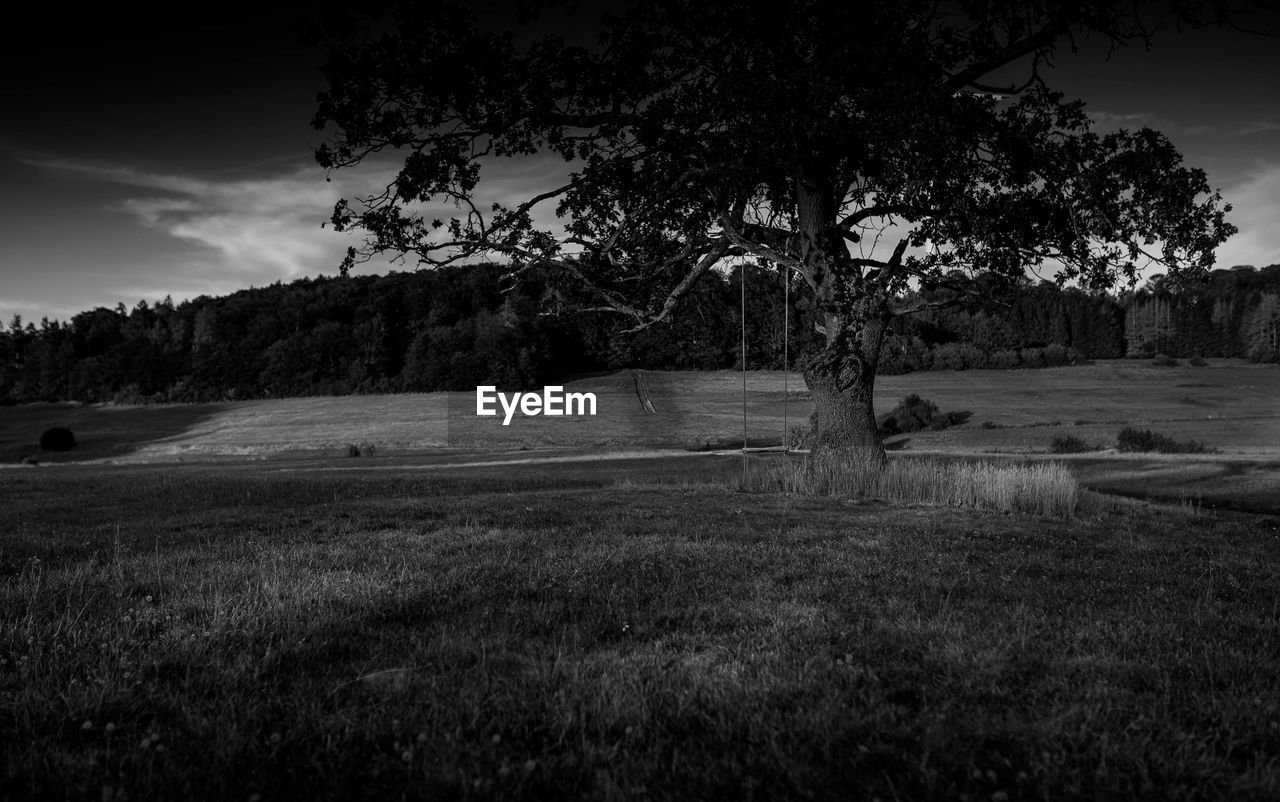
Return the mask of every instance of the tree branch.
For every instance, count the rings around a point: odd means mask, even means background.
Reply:
[[[974,82],[998,68],[1009,64],[1019,59],[1050,47],[1056,39],[1069,31],[1063,22],[1047,26],[1039,31],[1007,45],[992,56],[974,63],[949,77],[947,84],[950,88],[958,90],[974,86]]]
[[[775,249],[748,239],[734,227],[727,214],[722,214],[719,219],[722,230],[729,241],[748,252],[779,264],[799,269],[803,269],[803,263],[798,259]]]

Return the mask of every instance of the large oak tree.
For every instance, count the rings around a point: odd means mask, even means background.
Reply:
[[[881,345],[889,321],[919,309],[917,288],[944,285],[957,270],[1014,280],[1042,263],[1088,288],[1108,288],[1154,260],[1168,276],[1195,277],[1212,265],[1214,248],[1234,231],[1202,171],[1185,166],[1171,141],[1154,130],[1095,132],[1083,105],[1051,89],[1047,67],[1056,51],[1087,35],[1118,45],[1146,43],[1158,25],[1219,23],[1218,6],[1075,0],[937,2],[930,0],[748,2],[744,0],[658,0],[597,18],[580,8],[576,19],[598,19],[598,44],[583,45],[573,36],[509,30],[450,2],[396,2],[372,17],[352,9],[332,13],[323,28],[328,88],[320,94],[315,124],[329,133],[316,158],[327,169],[349,167],[387,152],[395,155],[394,175],[383,192],[339,202],[331,219],[336,228],[367,233],[345,265],[379,251],[414,255],[427,266],[502,255],[516,275],[535,268],[552,277],[557,298],[582,309],[618,311],[643,327],[663,320],[700,277],[734,259],[766,260],[801,278],[819,313],[823,347],[805,357],[803,373],[815,399],[817,448],[852,450],[882,459],[871,400]],[[564,158],[564,180],[506,205],[483,203],[482,167],[547,153]],[[433,214],[443,202],[458,211]]]

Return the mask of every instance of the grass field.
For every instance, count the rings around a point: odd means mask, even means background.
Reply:
[[[497,418],[476,418],[473,393],[329,397],[147,407],[24,405],[0,409],[0,461],[13,462],[33,454],[46,460],[112,459],[141,461],[218,456],[261,456],[337,452],[352,444],[394,454],[451,447],[465,450],[563,447],[670,447],[731,446],[741,443],[743,428],[742,374],[725,371],[704,373],[645,373],[655,413],[642,409],[629,371],[566,381],[567,389],[598,394],[598,414],[593,417],[517,417],[505,428]],[[1068,433],[1103,446],[1113,445],[1122,426],[1154,427],[1178,439],[1200,439],[1227,456],[1280,458],[1280,367],[1252,365],[1239,360],[1215,360],[1207,367],[1156,368],[1140,361],[1112,360],[1085,366],[1021,371],[930,372],[881,377],[877,383],[876,408],[885,412],[909,392],[932,399],[945,411],[969,411],[972,417],[960,428],[896,438],[904,449],[965,453],[1044,453],[1055,434]],[[812,409],[801,377],[777,372],[751,372],[747,379],[747,434],[752,441],[779,443],[786,413],[790,423],[803,423]],[[51,425],[67,425],[77,433],[81,446],[64,457],[38,453],[39,433]]]
[[[370,467],[539,458],[545,452],[590,455],[651,449],[739,448],[743,434],[742,375],[734,372],[644,374],[655,412],[643,409],[630,371],[570,380],[567,388],[598,394],[598,415],[578,418],[517,417],[507,428],[496,418],[476,418],[473,393],[311,398],[150,407],[27,405],[0,409],[0,466],[32,456],[46,462],[104,460],[119,463],[279,458],[332,465],[331,460],[357,451]],[[881,377],[877,386],[877,410],[886,411],[909,392],[933,399],[945,412],[968,411],[968,422],[949,430],[896,436],[889,443],[898,453],[1021,458],[1046,456],[1054,436],[1070,435],[1100,448],[1113,447],[1123,426],[1146,427],[1176,439],[1202,441],[1214,450],[1210,454],[1142,457],[1108,453],[1051,457],[1067,461],[1089,487],[1134,495],[1265,512],[1280,512],[1280,367],[1252,365],[1239,360],[1212,360],[1208,367],[1157,368],[1145,361],[1113,360],[1085,366],[1025,371],[933,372]],[[746,412],[750,445],[778,445],[787,424],[803,423],[812,409],[800,377],[773,372],[749,373]],[[39,433],[53,424],[70,426],[81,442],[75,451],[59,455],[39,452]]]
[[[1280,795],[1279,537],[1274,520],[1209,516],[1103,502],[1070,521],[939,508],[736,492],[737,457],[697,456],[444,470],[317,470],[275,461],[169,466],[82,466],[0,473],[0,797],[8,799],[714,799],[1273,799]]]
[[[0,543],[0,799],[1278,799],[1280,780],[1280,370],[1224,362],[1196,370],[1115,362],[1060,370],[909,375],[880,381],[880,410],[913,391],[972,417],[957,429],[895,437],[891,471],[864,479],[871,497],[741,491],[743,457],[715,451],[741,437],[741,374],[646,374],[653,413],[644,411],[631,373],[579,378],[571,386],[600,394],[596,418],[517,419],[509,429],[474,417],[470,394],[301,399],[149,408],[31,405],[0,409]],[[1048,477],[1066,500],[1052,517],[963,507],[970,490],[958,478],[935,503],[885,502],[874,496],[908,499],[949,461],[967,462],[950,477]],[[1061,433],[1109,446],[1124,425],[1205,441],[1215,452],[1194,455],[1048,454],[1049,440]],[[782,375],[750,374],[748,412],[753,444],[782,435]],[[748,487],[789,486],[806,477],[794,456],[752,455]],[[40,454],[34,442],[49,425],[72,427],[80,446],[65,455]],[[801,421],[810,409],[793,376],[786,414]],[[1109,495],[1076,492],[1070,476]],[[1011,496],[1008,509],[1038,509]]]

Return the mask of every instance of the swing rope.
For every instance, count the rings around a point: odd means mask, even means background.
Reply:
[[[746,308],[746,264],[740,266],[740,341],[742,380],[742,433],[743,471],[745,479],[747,467],[746,455],[749,449],[748,436],[747,365]],[[783,402],[782,429],[779,450],[785,454],[791,452],[788,441],[789,411],[789,303],[790,268],[784,268],[784,336],[783,383],[784,395]]]
[[[781,445],[783,454],[789,454],[788,425],[789,379],[788,373],[789,353],[789,288],[790,268],[784,265],[784,353],[783,372],[784,388],[783,411],[783,421]]]
[[[746,265],[744,262],[740,267],[740,308],[741,342],[742,384],[742,412],[743,434],[742,459],[743,482],[745,486],[747,472],[747,450],[748,446],[747,425],[747,365],[745,316],[746,318],[745,299],[746,295],[745,286]]]

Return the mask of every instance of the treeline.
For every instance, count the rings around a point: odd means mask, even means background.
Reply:
[[[917,300],[937,303],[972,295],[987,299],[985,304],[964,303],[897,318],[885,343],[881,359],[881,372],[888,374],[927,370],[1005,369],[1050,367],[1076,363],[1082,359],[1118,358],[1125,354],[1124,310],[1115,297],[1104,293],[1089,294],[1074,288],[1063,289],[1051,282],[1024,285],[1011,294],[1003,292],[983,292],[982,280],[970,281],[954,275],[949,283],[954,289],[923,292]]]
[[[814,316],[803,293],[787,291],[779,271],[750,265],[701,283],[679,304],[669,322],[631,333],[628,319],[599,313],[555,316],[539,314],[546,287],[536,275],[512,289],[504,284],[502,266],[484,265],[379,276],[313,278],[183,302],[93,309],[63,322],[43,320],[38,326],[16,318],[0,334],[0,403],[68,399],[127,403],[200,401],[315,395],[470,389],[481,383],[506,387],[539,386],[566,374],[633,367],[682,371],[740,367],[744,320],[740,311],[745,269],[747,366],[777,370],[819,342]],[[1090,294],[1045,283],[1020,287],[1007,304],[939,309],[896,320],[886,341],[881,371],[1039,367],[1079,360],[1156,353],[1275,357],[1280,265],[1260,270],[1217,271],[1203,291],[1177,294],[1158,285],[1130,297]],[[956,277],[951,289],[925,291],[913,301],[946,301],[949,293],[977,289]]]
[[[130,403],[190,401],[448,389],[489,382],[513,386],[536,382],[560,369],[558,354],[571,354],[575,344],[556,321],[535,315],[535,300],[524,293],[503,293],[498,266],[486,265],[457,270],[355,277],[307,279],[237,292],[221,298],[201,297],[182,303],[139,304],[131,310],[99,308],[76,315],[67,323],[44,321],[37,327],[15,319],[0,338],[0,398],[8,402],[65,399]]]
[[[1260,269],[1244,266],[1214,271],[1204,286],[1188,291],[1169,286],[1159,277],[1154,277],[1143,290],[1128,298],[1125,322],[1126,355],[1133,357],[1149,356],[1160,353],[1181,357],[1199,356],[1240,357],[1256,362],[1280,362],[1280,263]]]

